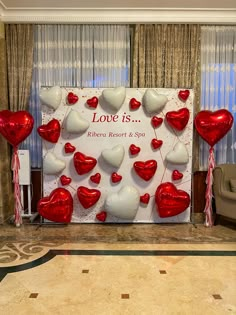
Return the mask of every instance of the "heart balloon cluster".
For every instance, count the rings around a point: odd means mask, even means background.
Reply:
[[[136,188],[130,185],[122,187],[122,180],[124,183],[125,174],[119,170],[125,157],[125,149],[121,143],[112,147],[103,149],[101,153],[101,162],[106,169],[111,168],[110,177],[110,185],[120,189],[114,193],[107,194],[102,211],[96,214],[96,219],[104,223],[109,215],[126,220],[134,220],[141,202],[143,209],[149,204],[151,198],[150,193],[146,192],[141,196]],[[101,174],[95,171],[98,160],[94,157],[78,151],[72,138],[71,142],[64,143],[63,152],[66,161],[59,160],[53,152],[47,152],[44,158],[43,168],[46,175],[57,175],[59,186],[69,186],[73,178],[62,173],[66,166],[67,157],[73,157],[73,164],[76,175],[82,176],[87,175],[88,183],[96,188],[90,188],[82,185],[77,188],[76,193],[79,204],[85,209],[94,208],[99,201],[101,196],[100,184],[105,181]],[[188,124],[190,116],[188,108],[184,107],[176,111],[168,111],[164,117],[163,111],[169,99],[166,95],[157,93],[155,89],[147,89],[142,99],[132,97],[129,101],[129,111],[145,111],[150,117],[150,124],[156,136],[161,129],[164,119],[168,126],[178,131],[182,132]],[[187,192],[177,189],[173,183],[167,182],[159,185],[156,190],[155,197],[155,202],[158,215],[162,218],[178,215],[185,211],[190,205],[190,197]],[[70,192],[64,188],[60,187],[52,191],[50,195],[41,199],[38,204],[38,211],[44,218],[57,222],[70,222],[73,210],[73,199]],[[57,143],[63,129],[69,133],[81,135],[89,128],[90,124],[74,106],[70,106],[61,129],[59,120],[53,119],[46,124],[38,127],[37,132],[43,139],[52,143]],[[86,101],[85,105],[89,111],[94,111],[100,103],[102,107],[105,103],[110,110],[116,112],[120,110],[126,98],[126,90],[123,86],[115,89],[103,89],[101,99],[94,96]],[[155,159],[148,160],[136,160],[133,164],[132,172],[145,182],[152,181],[157,171],[158,165]],[[166,156],[167,163],[184,164],[189,162],[188,150],[182,142],[177,142],[174,147]],[[62,94],[58,86],[53,89],[43,89],[40,94],[41,103],[48,106],[55,111],[61,102]],[[128,151],[131,160],[142,154],[139,140],[129,144]],[[155,154],[160,153],[164,140],[155,138],[149,140],[150,145]],[[66,97],[66,105],[74,105],[83,98],[70,91]],[[207,132],[204,122],[205,116],[196,117],[196,128],[203,133]],[[181,90],[178,94],[180,101],[186,102],[190,94],[189,90]],[[172,173],[171,181],[180,181],[184,175],[176,169]],[[210,116],[210,121],[215,122],[214,118]],[[28,133],[24,131],[24,136]]]

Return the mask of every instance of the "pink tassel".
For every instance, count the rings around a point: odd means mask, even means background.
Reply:
[[[19,181],[19,173],[20,163],[18,155],[18,148],[16,147],[15,146],[13,150],[12,163],[13,176],[14,190],[14,194],[15,204],[14,208],[15,218],[15,224],[18,228],[22,223],[22,219],[21,214],[22,208],[21,197]]]
[[[206,216],[205,219],[205,226],[210,227],[214,226],[213,225],[213,220],[212,201],[212,194],[213,174],[213,169],[215,168],[214,149],[212,146],[209,151],[208,167],[208,171],[206,179],[206,184],[207,186],[205,196],[206,202],[204,211]]]

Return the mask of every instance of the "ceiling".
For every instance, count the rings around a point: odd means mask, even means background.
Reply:
[[[207,0],[209,1],[203,0],[158,0],[145,0],[147,1],[140,0],[121,0],[117,1],[103,0],[57,0],[39,0],[35,1],[29,0],[1,0],[2,4],[6,9],[27,8],[56,8],[54,9],[63,8],[186,8],[223,8],[221,9],[230,8],[236,8],[236,0]]]
[[[160,1],[152,0],[145,0],[147,1],[139,0],[121,0],[117,1],[103,0],[63,0],[39,0],[35,1],[29,0],[3,0],[1,1],[5,9],[26,8],[86,8],[225,8],[235,8],[236,4],[235,0],[212,0],[208,1],[202,0],[159,0]]]
[[[35,1],[31,0],[0,0],[0,21],[11,23],[164,23],[184,23],[225,24],[236,24],[236,0],[231,0],[174,0],[121,0],[117,1],[105,0],[39,0]]]

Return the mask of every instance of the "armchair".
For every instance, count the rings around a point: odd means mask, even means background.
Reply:
[[[222,164],[216,166],[213,171],[213,191],[215,199],[216,210],[216,214],[218,214],[232,219],[236,219],[236,190],[232,186],[234,181],[235,184],[236,178],[236,164]]]

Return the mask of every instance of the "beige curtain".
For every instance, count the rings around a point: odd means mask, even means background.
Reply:
[[[13,196],[11,171],[10,164],[10,146],[4,138],[0,134],[0,222],[1,224],[14,213],[14,207]],[[1,80],[0,89],[0,111],[8,109],[8,102],[7,79],[7,69],[5,37],[4,30],[4,24],[0,22],[0,76]]]
[[[201,31],[199,25],[182,25],[158,24],[154,25],[136,25],[134,31],[133,54],[132,87],[139,87],[177,88],[194,88],[195,96],[194,113],[198,112],[200,107],[200,41]],[[199,167],[198,140],[198,136],[195,132],[194,137],[194,143],[193,156],[195,157],[192,168],[196,171]]]
[[[33,25],[5,25],[0,22],[0,76],[1,80],[0,89],[0,110],[8,109],[13,111],[26,110],[28,106],[28,99],[30,94],[33,60]],[[11,147],[4,138],[0,135],[0,200],[0,223],[2,223],[14,214],[14,204],[12,178],[11,165]]]
[[[28,106],[28,101],[30,93],[32,75],[33,63],[33,25],[21,24],[10,24],[6,26],[6,37],[7,57],[8,79],[9,101],[9,106],[10,110],[14,111],[23,110],[27,110]]]

